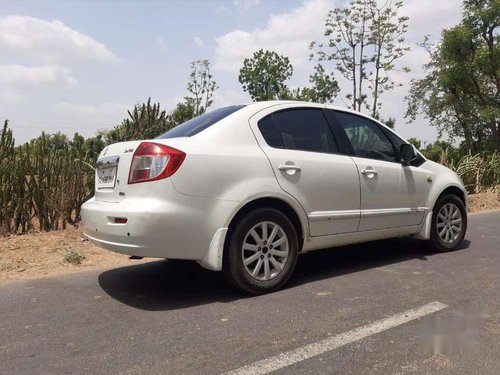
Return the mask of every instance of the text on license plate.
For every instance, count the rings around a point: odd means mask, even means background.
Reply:
[[[97,183],[99,188],[112,188],[115,186],[116,176],[116,167],[110,167],[108,168],[99,168],[98,171],[97,176],[98,174]]]

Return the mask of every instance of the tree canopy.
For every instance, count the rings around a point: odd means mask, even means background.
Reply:
[[[292,76],[293,72],[293,68],[288,57],[279,55],[273,51],[265,51],[261,49],[253,54],[253,56],[245,59],[238,78],[243,87],[244,91],[248,92],[254,101],[261,101],[279,99],[286,97],[288,90],[284,82]]]
[[[419,80],[413,80],[409,95],[407,97],[408,107],[406,115],[411,123],[421,112],[442,135],[445,131],[451,137],[462,137],[468,150],[474,152],[485,149],[500,150],[500,131],[499,127],[500,111],[500,0],[465,0],[463,6],[464,12],[460,24],[443,31],[441,40],[435,45],[430,44],[427,37],[422,45],[429,51],[430,61],[425,67],[427,73],[425,77]]]
[[[402,2],[386,1],[383,5],[379,5],[377,0],[354,0],[344,6],[329,11],[325,24],[325,41],[313,41],[310,45],[310,58],[327,63],[332,61],[335,70],[339,72],[350,84],[351,90],[345,94],[349,107],[357,112],[367,108],[373,117],[378,118],[381,107],[381,96],[383,92],[392,90],[396,84],[391,77],[391,72],[397,69],[396,62],[410,49],[404,45],[408,17],[403,17],[398,15]],[[405,66],[398,70],[409,71]]]

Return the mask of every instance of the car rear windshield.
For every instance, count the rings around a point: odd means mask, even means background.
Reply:
[[[182,137],[190,137],[197,134],[244,107],[244,105],[240,105],[236,106],[233,106],[221,108],[199,116],[194,118],[179,125],[156,138],[158,139],[162,139]]]

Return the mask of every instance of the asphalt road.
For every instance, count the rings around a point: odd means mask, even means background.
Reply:
[[[433,254],[419,241],[404,239],[376,242],[311,253],[301,256],[294,276],[286,289],[273,294],[255,297],[244,296],[228,285],[220,274],[204,270],[196,264],[160,261],[106,270],[96,270],[70,275],[4,283],[0,287],[0,374],[123,373],[216,374],[238,369],[243,373],[256,373],[255,362],[261,374],[275,368],[277,374],[372,374],[500,374],[500,211],[470,216],[468,236],[461,249],[452,253]],[[426,309],[429,304],[438,310],[413,318],[412,309]]]

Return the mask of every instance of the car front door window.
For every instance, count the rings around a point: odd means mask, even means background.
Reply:
[[[371,121],[362,117],[348,113],[342,112],[337,112],[336,115],[350,142],[354,150],[355,156],[364,158],[368,158],[392,162],[398,162],[396,153],[393,145],[383,132],[378,125]]]

